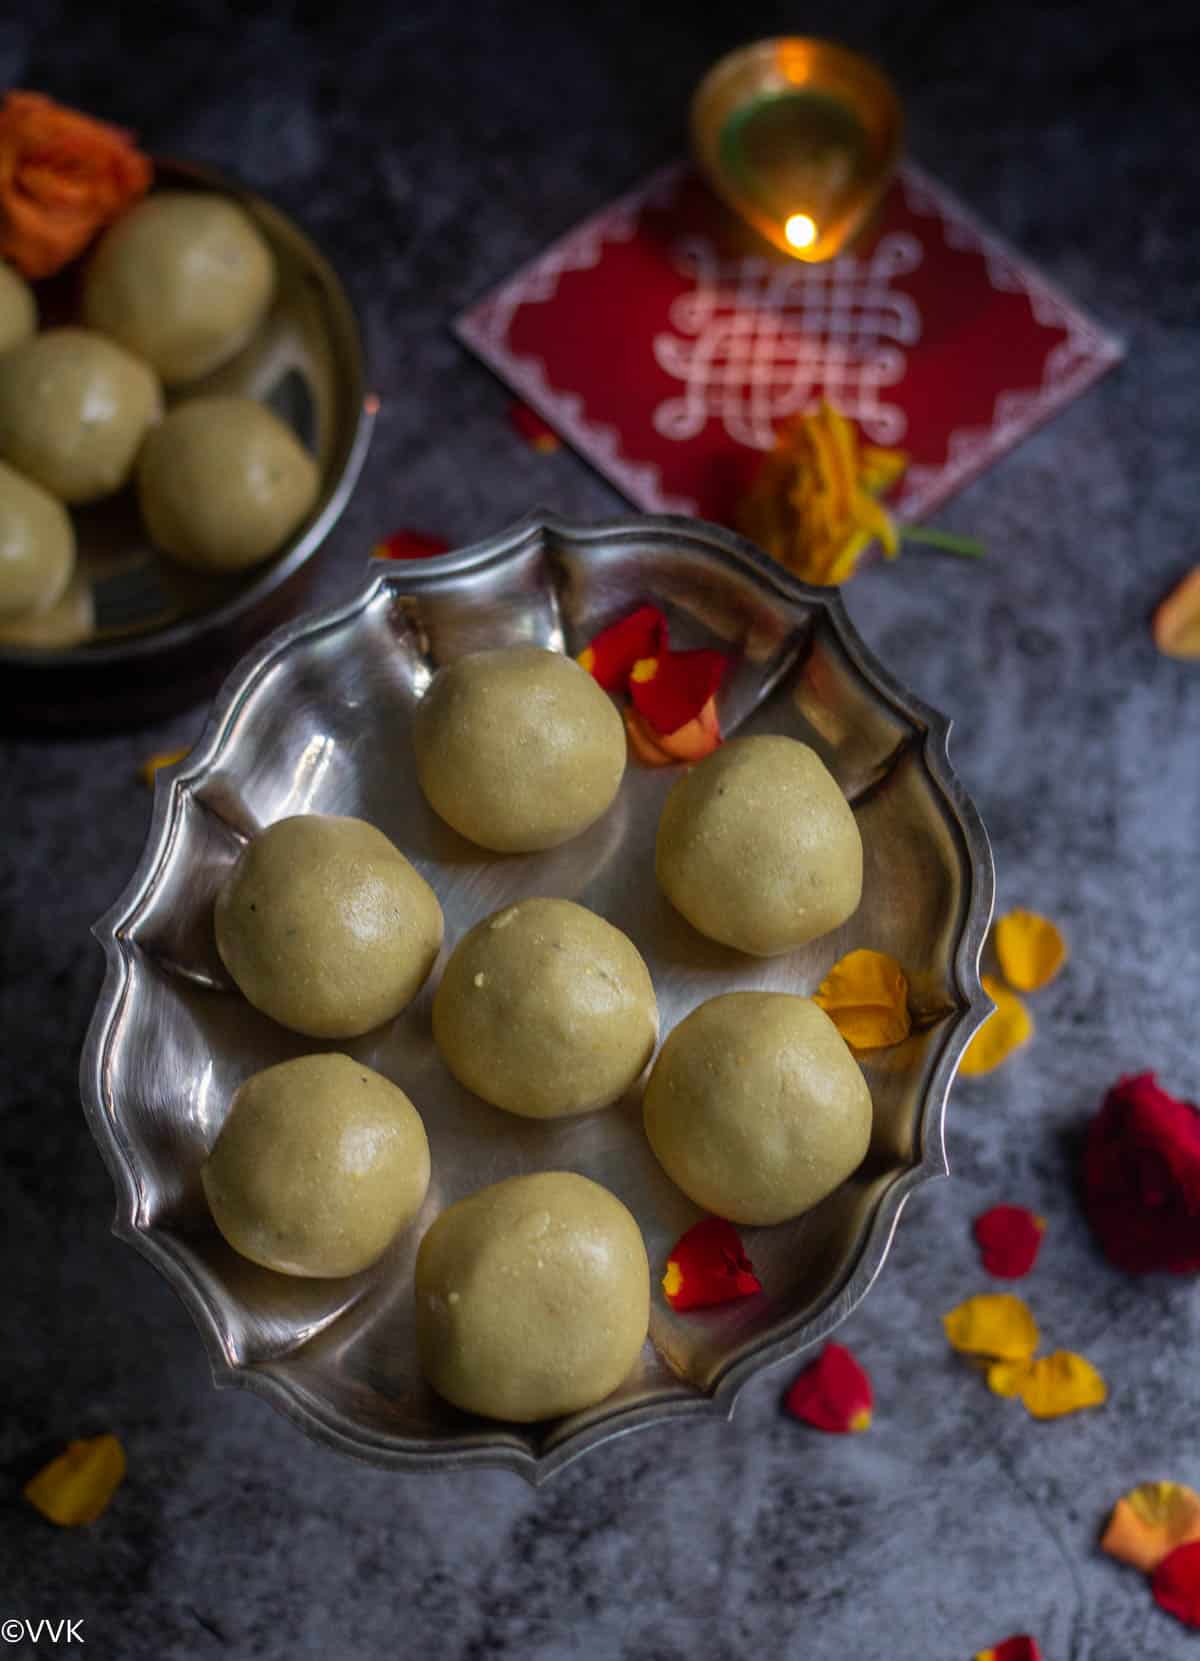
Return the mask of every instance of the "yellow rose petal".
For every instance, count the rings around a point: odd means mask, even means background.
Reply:
[[[999,1361],[1027,1361],[1032,1357],[1039,1340],[1039,1333],[1032,1313],[1022,1299],[1012,1294],[979,1294],[967,1300],[942,1318],[948,1342],[959,1353],[983,1356]]]
[[[859,949],[848,954],[835,964],[814,995],[814,1001],[829,1015],[848,1044],[858,1050],[870,1050],[897,1044],[907,1037],[911,1029],[907,980],[899,964],[887,954],[868,949]]]
[[[1107,1388],[1101,1375],[1082,1357],[1071,1352],[1056,1351],[1049,1355],[1024,1361],[1000,1361],[988,1368],[987,1385],[995,1394],[1006,1397],[1019,1396],[1029,1413],[1039,1420],[1054,1419],[1085,1408],[1102,1404],[1107,1398]]]
[[[1059,930],[1052,921],[1036,913],[1023,909],[1016,909],[997,920],[994,933],[995,948],[1001,969],[1012,987],[1024,991],[1036,990],[1050,982],[1058,973],[1067,959],[1067,947]]]
[[[94,1438],[72,1441],[63,1452],[38,1472],[23,1488],[24,1497],[48,1520],[65,1527],[89,1523],[99,1517],[107,1507],[125,1475],[126,1461],[122,1445],[114,1435],[106,1434]]]
[[[996,1068],[1031,1037],[1034,1031],[1034,1023],[1028,1011],[1019,998],[993,977],[983,976],[982,985],[997,1007],[971,1041],[960,1065],[960,1072],[969,1076],[984,1074]]]

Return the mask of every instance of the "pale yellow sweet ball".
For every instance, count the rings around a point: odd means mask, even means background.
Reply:
[[[785,736],[755,736],[729,741],[674,783],[660,817],[656,846],[656,872],[660,886],[674,906],[701,934],[751,955],[772,956],[787,952],[841,925],[855,912],[861,899],[863,862],[861,837],[853,813],[832,775],[810,747]]]
[[[278,551],[309,514],[318,496],[320,478],[316,463],[288,426],[271,411],[252,399],[229,397],[192,398],[172,410],[146,440],[138,461],[137,483],[140,506],[152,540],[160,550],[183,565],[212,572],[243,570],[265,560]]]
[[[12,266],[0,260],[0,354],[33,335],[37,326],[37,308],[32,289]]]
[[[237,352],[261,324],[277,286],[274,253],[247,213],[234,201],[213,193],[160,191],[146,198],[104,233],[86,269],[82,311],[87,324],[119,341],[153,366],[166,386],[173,386],[209,374]]]
[[[626,764],[627,746],[623,721],[612,702],[583,668],[560,653],[526,645],[479,652],[456,660],[437,672],[414,717],[413,738],[419,783],[432,808],[461,835],[486,848],[507,854],[552,848],[582,833],[606,811],[617,795]]]
[[[577,1412],[609,1396],[632,1370],[646,1338],[649,1318],[649,1263],[639,1227],[628,1209],[605,1188],[577,1174],[554,1171],[507,1179],[458,1202],[440,1215],[421,1242],[415,1272],[417,1339],[421,1368],[434,1389],[458,1408],[495,1419],[530,1422]]]
[[[76,547],[72,523],[61,503],[32,481],[0,461],[0,622],[46,613],[59,602],[68,587],[75,565]]]
[[[572,901],[532,897],[505,908],[480,922],[457,944],[445,968],[433,1005],[433,1036],[448,1067],[461,1082],[493,1105],[523,1117],[550,1118],[585,1112],[615,1102],[638,1078],[653,1052],[658,1030],[657,1004],[649,970],[630,939],[604,919]]]
[[[403,1091],[375,1071],[341,1053],[305,1056],[262,1070],[241,1084],[200,1178],[215,1222],[228,1243],[244,1257],[283,1274],[307,1277],[343,1277],[368,1268],[416,1215],[424,1201],[430,1178],[430,1149],[420,1114]]]
[[[653,1067],[643,1098],[644,1125],[650,1145],[668,1175],[698,1206],[738,1224],[769,1225],[800,1215],[829,1194],[855,1170],[867,1153],[872,1125],[872,1100],[861,1070],[830,1018],[812,1000],[781,992],[737,992],[720,995],[699,1006],[670,1033]]]
[[[351,817],[301,814],[278,821],[255,836],[242,852],[218,894],[214,911],[215,940],[223,963],[249,1002],[285,1027],[315,1038],[356,1037],[397,1016],[419,992],[436,961],[443,935],[442,911],[434,892],[408,860],[377,827]]]
[[[66,504],[83,504],[115,493],[127,480],[146,435],[162,413],[161,389],[152,369],[111,340],[87,330],[64,326],[39,333],[0,356],[0,457]]]

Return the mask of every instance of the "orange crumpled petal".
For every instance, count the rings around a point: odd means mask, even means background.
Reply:
[[[137,149],[128,133],[56,102],[42,93],[11,89],[0,107],[0,254],[32,281],[52,275],[81,253],[94,237],[148,190],[153,180],[153,163]]]
[[[1118,1498],[1100,1543],[1101,1550],[1150,1574],[1177,1546],[1200,1540],[1200,1494],[1186,1485],[1168,1481],[1141,1484]]]
[[[1022,991],[1034,991],[1047,984],[1059,973],[1068,956],[1065,940],[1054,923],[1041,915],[1024,909],[1015,909],[998,919],[994,933],[994,942],[1001,969],[1012,987]]]
[[[897,1044],[907,1037],[911,1029],[907,980],[899,964],[887,954],[868,949],[858,949],[844,956],[829,972],[812,998],[830,1017],[847,1043],[857,1050],[870,1050]]]
[[[1031,1416],[1041,1420],[1057,1418],[1084,1408],[1103,1404],[1107,1396],[1105,1380],[1086,1359],[1070,1351],[1056,1351],[1049,1355],[1033,1359],[996,1361],[987,1371],[987,1386],[996,1394],[1003,1397],[1019,1396]]]
[[[626,708],[623,712],[630,745],[638,759],[649,766],[668,766],[680,761],[697,762],[714,751],[723,741],[714,698],[710,698],[695,718],[673,733],[663,734],[656,731],[637,709]]]
[[[977,1076],[994,1070],[1033,1035],[1034,1025],[1031,1015],[1018,997],[994,977],[982,976],[982,985],[997,1007],[971,1041],[960,1064],[960,1073],[969,1076]]]
[[[24,1497],[48,1520],[66,1528],[95,1521],[108,1506],[126,1473],[126,1459],[121,1443],[114,1435],[105,1434],[93,1438],[71,1441],[64,1451],[35,1474],[24,1486]]]
[[[970,1298],[943,1317],[943,1324],[949,1344],[959,1353],[986,1357],[996,1361],[1030,1361],[1039,1341],[1038,1329],[1032,1313],[1022,1299],[1011,1293],[986,1293]]]
[[[1152,624],[1154,643],[1161,654],[1180,659],[1200,659],[1200,566],[1195,566],[1166,597],[1155,611]]]
[[[190,746],[185,746],[175,750],[154,753],[139,766],[139,775],[143,783],[149,788],[153,787],[157,773],[182,761],[190,752]]]

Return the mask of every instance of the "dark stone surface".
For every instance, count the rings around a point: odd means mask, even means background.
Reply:
[[[108,1234],[110,1187],[77,1108],[76,1056],[101,973],[87,926],[120,890],[140,850],[149,808],[136,763],[196,734],[198,711],[133,738],[5,744],[0,1002],[4,1396],[0,1438],[0,1618],[83,1617],[89,1654],[143,1661],[214,1655],[483,1658],[888,1657],[956,1661],[1016,1630],[1036,1633],[1047,1661],[1114,1661],[1190,1655],[1188,1635],[1153,1607],[1144,1583],[1098,1554],[1094,1541],[1114,1496],[1136,1481],[1171,1476],[1200,1485],[1194,1387],[1200,1308],[1190,1282],[1127,1280],[1104,1265],[1081,1222],[1072,1190],[1079,1127],[1118,1072],[1150,1066],[1183,1093],[1198,1093],[1200,671],[1155,656],[1145,622],[1161,592],[1200,555],[1196,464],[1197,68],[1194,7],[1157,0],[1120,9],[908,3],[638,7],[291,4],[257,6],[252,22],[209,0],[155,10],[43,3],[0,19],[0,74],[136,127],[151,147],[232,167],[308,224],[346,270],[364,309],[383,407],[372,457],[321,576],[326,598],[355,587],[373,533],[406,522],[470,540],[540,503],[586,519],[619,509],[615,495],[567,452],[538,458],[508,431],[505,392],[450,339],[446,320],[548,240],[679,149],[687,95],[708,61],[737,41],[787,29],[834,34],[883,58],[907,97],[913,151],[1129,344],[1127,364],[956,499],[941,522],[987,540],[985,566],[914,555],[863,575],[846,596],[855,621],[895,674],[957,719],[955,759],[995,839],[1001,907],[1025,902],[1064,920],[1074,953],[1068,973],[1036,999],[1037,1041],[1002,1072],[955,1089],[948,1136],[955,1176],[912,1201],[879,1285],[843,1331],[874,1374],[879,1412],[867,1437],[826,1439],[780,1417],[778,1371],[747,1387],[733,1421],[670,1426],[622,1441],[570,1469],[539,1496],[505,1473],[404,1478],[356,1466],[310,1444],[256,1399],[212,1391],[201,1345],[166,1284]],[[1025,1289],[1051,1342],[1086,1352],[1112,1384],[1105,1410],[1036,1427],[948,1355],[938,1315],[983,1285],[969,1219],[998,1200],[1026,1201],[1050,1220],[1042,1261]],[[131,1476],[103,1522],[70,1534],[46,1527],[19,1498],[19,1481],[66,1438],[111,1426],[128,1446]]]

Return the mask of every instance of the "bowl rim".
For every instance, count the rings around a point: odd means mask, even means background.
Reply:
[[[508,1468],[536,1486],[602,1441],[693,1412],[731,1416],[740,1390],[759,1370],[799,1356],[825,1340],[863,1299],[883,1268],[904,1204],[921,1185],[949,1174],[944,1124],[951,1085],[969,1041],[993,1010],[978,968],[994,904],[994,864],[986,828],[948,758],[950,720],[900,684],[870,651],[851,622],[839,592],[803,584],[743,537],[721,527],[675,515],[632,516],[579,525],[539,507],[497,534],[438,557],[403,563],[371,557],[365,586],[340,606],[306,613],[273,632],[236,664],[213,701],[202,734],[184,761],[157,774],[151,818],[137,866],[119,896],[91,928],[105,954],[105,972],[81,1053],[79,1077],[83,1111],[114,1185],[116,1201],[112,1232],[157,1267],[182,1300],[204,1340],[216,1386],[246,1388],[268,1400],[314,1439],[360,1460],[394,1469],[446,1470],[485,1466]],[[206,1291],[167,1241],[137,1227],[140,1185],[133,1159],[104,1103],[108,1053],[127,994],[131,953],[125,936],[169,857],[184,796],[212,770],[245,702],[279,658],[305,639],[352,620],[385,594],[398,598],[438,584],[445,576],[518,562],[531,548],[559,544],[585,550],[590,543],[649,540],[689,545],[789,600],[820,610],[855,671],[913,726],[928,773],[961,837],[967,893],[962,925],[949,966],[960,999],[927,1083],[919,1117],[919,1160],[894,1178],[880,1197],[851,1265],[816,1316],[797,1315],[777,1332],[746,1345],[719,1370],[708,1390],[682,1395],[669,1390],[598,1417],[536,1454],[497,1423],[440,1444],[352,1425],[294,1379],[272,1371],[272,1362],[240,1364],[225,1350],[219,1319]]]
[[[11,670],[49,671],[131,664],[192,643],[235,622],[280,588],[318,552],[345,509],[365,463],[380,399],[369,388],[369,368],[361,323],[346,282],[335,264],[294,216],[232,174],[205,163],[155,155],[155,186],[197,188],[216,191],[243,205],[251,204],[257,217],[279,221],[303,251],[336,318],[338,357],[344,371],[347,407],[356,410],[324,505],[281,556],[274,556],[252,581],[217,606],[192,613],[166,625],[95,644],[85,642],[69,647],[42,648],[0,644],[0,667]]]

